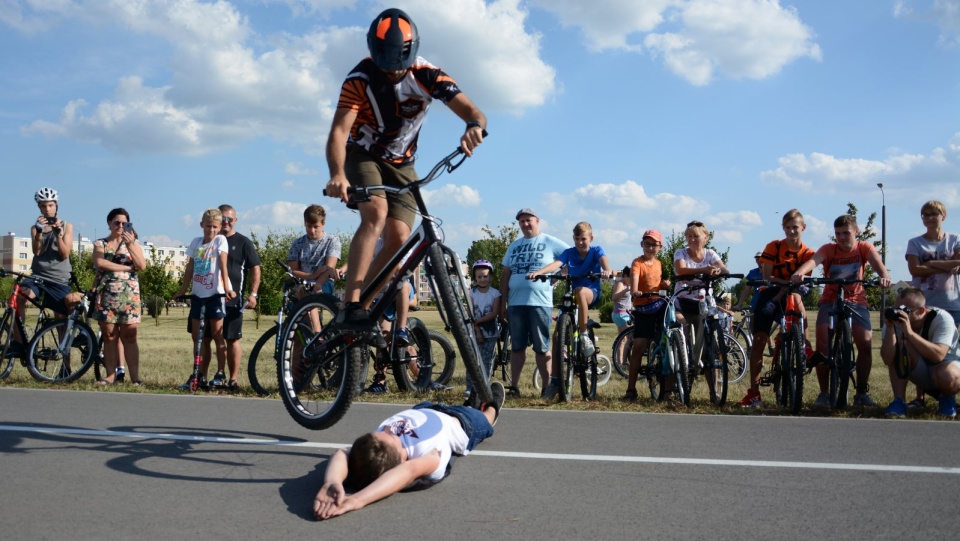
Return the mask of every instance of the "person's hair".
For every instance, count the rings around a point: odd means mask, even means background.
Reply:
[[[722,294],[719,300],[720,303],[731,303],[732,301],[731,294],[729,293],[726,293]]]
[[[220,204],[218,208],[222,214],[223,213],[224,213],[231,210],[236,210],[231,205],[227,204]]]
[[[310,204],[304,211],[303,215],[305,223],[314,224],[324,224],[326,215],[325,209],[321,206],[317,204]]]
[[[202,221],[210,220],[222,222],[222,214],[220,210],[215,208],[205,210],[202,216]]]
[[[782,225],[785,226],[789,222],[795,219],[799,219],[804,224],[804,219],[802,214],[799,210],[794,208],[786,212],[783,216],[782,221]]]
[[[848,226],[850,226],[858,230],[859,228],[857,224],[856,217],[852,215],[848,214],[843,214],[837,218],[834,222],[834,228],[842,228]]]
[[[705,237],[709,238],[709,231],[703,223],[699,221],[692,221],[688,223],[687,227],[684,231],[684,237],[691,232],[696,232],[701,234]]]
[[[925,307],[926,298],[921,289],[910,286],[911,287],[906,287],[900,290],[897,297],[901,300],[906,301],[911,301],[919,307]]]
[[[357,490],[364,488],[377,479],[384,473],[400,464],[400,455],[398,450],[393,446],[375,437],[374,433],[366,433],[355,440],[348,454],[348,483]]]
[[[120,215],[124,215],[128,222],[130,221],[130,217],[128,212],[123,208],[114,208],[108,213],[107,217],[107,221],[108,225],[113,221],[116,216]]]
[[[942,202],[935,200],[930,200],[923,204],[921,208],[921,213],[928,211],[936,211],[940,213],[946,219],[947,211],[945,206]]]
[[[573,229],[573,233],[575,236],[585,234],[592,234],[592,227],[588,222],[582,221],[577,223]]]
[[[627,276],[628,278],[631,274],[631,268],[630,266],[626,266],[622,269],[621,274],[623,276]]]

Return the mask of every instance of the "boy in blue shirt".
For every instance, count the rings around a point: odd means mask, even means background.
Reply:
[[[596,245],[590,246],[594,239],[591,225],[586,222],[579,222],[573,229],[574,246],[563,251],[558,259],[538,270],[528,274],[527,278],[551,273],[565,266],[570,276],[579,276],[591,273],[599,273],[605,278],[611,274],[609,263],[602,247]],[[600,298],[600,278],[580,278],[573,281],[574,298],[578,306],[578,318],[579,334],[583,354],[588,357],[595,353],[595,347],[587,334],[588,309],[597,306]]]

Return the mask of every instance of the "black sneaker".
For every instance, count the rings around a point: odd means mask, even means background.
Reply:
[[[343,331],[380,333],[379,325],[375,321],[370,318],[369,311],[363,308],[361,304],[356,302],[352,302],[347,304],[338,313],[331,325],[336,329]]]
[[[210,387],[215,388],[221,388],[225,386],[226,382],[226,374],[222,371],[217,371],[214,377],[210,382]]]
[[[493,381],[490,385],[491,392],[493,401],[486,405],[491,406],[495,409],[495,416],[493,422],[490,424],[495,426],[499,417],[502,408],[505,401],[505,389],[502,383],[498,381]]]

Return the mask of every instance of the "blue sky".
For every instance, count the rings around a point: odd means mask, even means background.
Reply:
[[[948,205],[947,231],[960,232],[960,4],[957,0],[645,0],[498,0],[410,0],[390,4],[364,0],[99,1],[0,0],[0,143],[4,163],[2,229],[25,236],[37,214],[31,195],[41,186],[55,187],[62,196],[61,214],[88,238],[106,233],[106,213],[116,205],[128,208],[142,238],[162,244],[185,244],[198,234],[202,210],[227,201],[239,210],[239,232],[302,229],[302,208],[314,201],[328,207],[328,231],[353,233],[358,217],[320,192],[328,178],[323,148],[342,78],[366,53],[364,34],[372,16],[392,4],[409,12],[422,32],[420,55],[448,71],[488,117],[490,136],[462,168],[431,186],[428,208],[441,218],[446,239],[463,256],[484,225],[507,225],[522,206],[538,210],[544,231],[569,241],[575,222],[588,220],[617,269],[639,254],[639,233],[652,226],[668,234],[696,218],[716,232],[715,246],[730,249],[732,272],[747,272],[755,252],[781,234],[780,215],[795,206],[807,216],[806,243],[815,248],[829,239],[832,221],[853,201],[864,217],[881,208],[880,182],[886,193],[888,261],[894,279],[908,278],[903,256],[907,239],[922,232],[919,205],[934,197]],[[464,125],[441,104],[435,103],[421,137],[418,167],[421,173],[455,147]]]

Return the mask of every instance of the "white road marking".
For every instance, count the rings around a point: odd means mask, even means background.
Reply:
[[[652,457],[521,452],[475,450],[470,454],[478,456],[531,459],[660,464],[678,464],[712,466],[832,470],[944,474],[960,475],[960,467],[950,467],[814,462],[762,461],[692,458]],[[291,441],[287,440],[244,438],[177,434],[42,427],[10,425],[0,425],[0,431],[145,439],[154,439],[203,443],[236,444],[325,449],[339,449],[349,447],[349,444]]]

